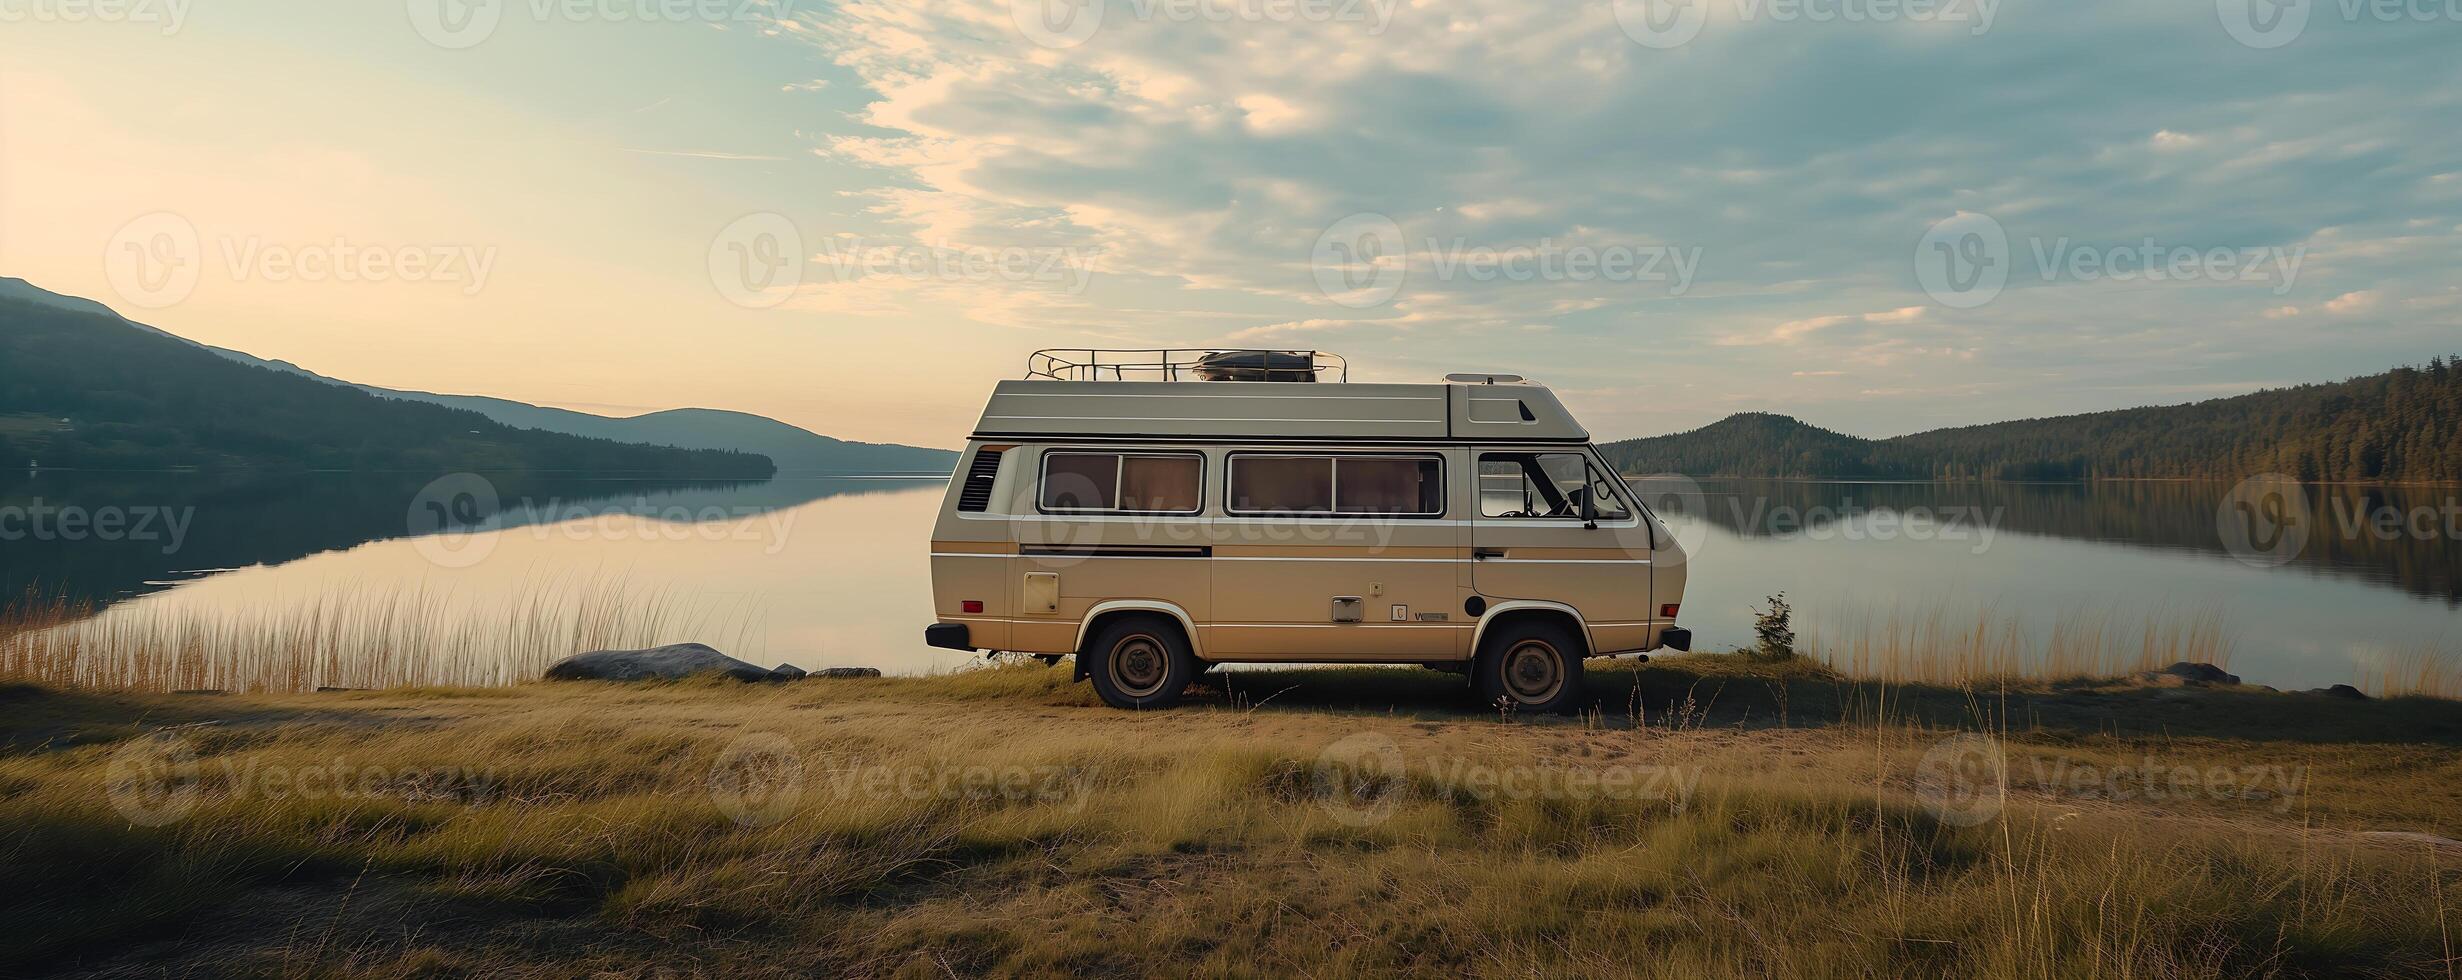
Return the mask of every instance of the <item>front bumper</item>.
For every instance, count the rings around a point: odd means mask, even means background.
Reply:
[[[975,648],[971,645],[969,627],[965,624],[937,623],[926,627],[925,640],[930,647],[972,652]]]

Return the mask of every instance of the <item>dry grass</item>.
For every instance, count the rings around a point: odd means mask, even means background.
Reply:
[[[2405,652],[2389,663],[2363,671],[2355,686],[2375,697],[2419,696],[2462,700],[2462,665],[2457,665],[2453,655],[2433,647],[2423,647]]]
[[[1773,726],[1765,684],[1790,682],[1788,672],[1713,657],[1696,664],[1600,670],[1602,685],[1633,682],[1640,726],[1592,720],[1499,719],[1466,706],[1430,715],[1421,671],[1289,671],[1251,681],[1297,692],[1261,708],[1238,708],[1219,686],[1183,711],[1144,715],[1102,709],[1060,669],[994,668],[936,678],[778,685],[526,685],[494,690],[190,698],[15,689],[0,699],[0,848],[14,882],[0,903],[19,940],[0,946],[0,968],[351,976],[946,975],[1014,974],[1959,977],[2453,976],[2462,866],[2454,850],[2369,840],[2363,829],[2462,833],[2453,703],[2424,701],[2353,717],[2350,741],[2320,744],[2195,735],[2151,731],[2177,703],[2123,696],[2069,719],[2058,702],[2010,713],[2037,723],[1998,724],[2009,778],[1983,784],[1998,814],[1978,824],[1949,818],[1919,790],[1957,692],[1901,690],[1899,724]],[[2039,782],[2045,759],[2070,765],[2273,766],[2310,773],[2298,800],[2218,792],[2147,801],[2085,795]],[[141,806],[187,800],[177,818],[152,827],[112,804],[114,787]],[[2276,697],[2321,711],[2370,712],[2338,701]],[[1800,675],[1799,703],[1833,680]]]
[[[2184,661],[2228,667],[2231,650],[2219,612],[2178,618],[2154,613],[2135,625],[2119,623],[2111,612],[2056,615],[2046,629],[2019,616],[1984,612],[1972,622],[1953,622],[1943,611],[1911,614],[1893,612],[1877,621],[1849,619],[1844,627],[1810,638],[1808,655],[1849,676],[1895,682],[1916,682],[1965,686],[2028,681],[2058,682],[2117,677]]]
[[[307,691],[322,687],[466,686],[508,684],[536,678],[549,663],[577,652],[692,640],[733,643],[729,648],[751,653],[747,636],[717,624],[747,617],[691,607],[672,591],[635,588],[622,579],[566,578],[542,580],[525,590],[500,596],[463,596],[423,586],[363,588],[341,585],[303,601],[209,612],[143,598],[99,612],[63,601],[28,601],[0,611],[0,680],[125,690]]]

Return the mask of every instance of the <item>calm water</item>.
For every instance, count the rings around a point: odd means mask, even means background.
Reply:
[[[919,631],[930,619],[925,546],[941,480],[787,477],[756,484],[675,485],[621,481],[458,478],[439,483],[365,476],[317,476],[268,485],[230,485],[191,475],[44,474],[14,474],[0,489],[0,586],[13,596],[36,584],[114,605],[106,617],[132,609],[275,610],[349,589],[424,589],[473,606],[518,596],[537,581],[620,581],[633,590],[660,592],[698,614],[697,638],[762,664],[867,665],[909,674],[957,666],[965,657],[922,647]],[[2373,666],[2427,651],[2462,661],[2462,551],[2446,523],[2456,492],[2307,488],[2307,541],[2294,552],[2231,550],[2226,487],[2200,484],[1887,484],[1738,481],[1650,488],[1695,555],[1683,618],[1709,648],[1749,643],[1752,606],[1783,589],[1797,604],[1799,631],[1830,636],[1890,619],[1941,615],[1953,626],[1973,623],[1985,610],[2043,631],[2063,617],[2105,616],[2125,631],[2144,621],[2218,617],[2233,648],[2233,668],[2253,682],[2296,688],[2349,681]],[[488,531],[437,535],[438,526],[476,518]],[[2386,513],[2406,520],[2404,531],[2384,533]]]

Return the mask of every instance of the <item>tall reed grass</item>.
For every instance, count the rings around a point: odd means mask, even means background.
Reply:
[[[2356,686],[2366,693],[2379,698],[2413,696],[2462,699],[2462,664],[2457,664],[2453,655],[2442,652],[2432,647],[2422,647],[2404,652],[2389,662],[2362,669]]]
[[[2232,649],[2219,612],[2176,617],[2150,612],[2140,623],[2126,623],[2110,612],[2061,614],[2043,629],[2022,616],[1985,610],[1971,620],[1953,620],[1946,611],[1937,609],[1919,613],[1891,612],[1877,619],[1848,616],[1840,625],[1811,635],[1808,655],[1847,676],[1893,682],[1962,685],[1995,682],[2058,681],[2110,678],[2184,661],[2228,666]]]
[[[618,576],[544,579],[519,592],[477,596],[420,585],[358,589],[345,583],[303,600],[259,606],[206,610],[156,595],[101,610],[64,600],[22,602],[0,613],[0,679],[128,690],[297,691],[320,687],[489,686],[536,679],[551,662],[577,652],[698,640],[740,656],[753,656],[755,616],[694,603],[670,589],[641,589]]]

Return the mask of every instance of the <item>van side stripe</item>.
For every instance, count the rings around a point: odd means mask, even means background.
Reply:
[[[1167,547],[1115,547],[1093,546],[1079,547],[1057,546],[1022,546],[1019,555],[1035,557],[1100,558],[1210,558],[1213,552],[1211,546],[1197,546],[1181,548]]]

